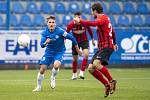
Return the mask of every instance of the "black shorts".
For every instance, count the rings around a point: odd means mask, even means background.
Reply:
[[[89,42],[87,41],[83,41],[79,43],[78,44],[79,48],[83,49],[82,50],[90,48],[89,47]],[[75,46],[72,46],[72,55],[78,55],[77,50],[76,52]]]
[[[92,58],[91,64],[93,64],[93,62],[95,59],[99,59],[100,60],[102,65],[108,65],[108,62],[110,57],[113,52],[113,49],[107,48],[104,49],[100,51],[97,51]]]

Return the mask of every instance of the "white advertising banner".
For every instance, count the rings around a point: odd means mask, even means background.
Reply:
[[[0,31],[0,60],[0,64],[13,63],[38,63],[38,62],[44,53],[45,48],[41,48],[40,46],[40,42],[41,34],[42,31]],[[21,47],[17,42],[17,39],[20,34],[28,34],[31,38],[30,44],[29,44],[28,48]],[[72,42],[70,40],[66,40],[66,52],[64,56],[64,60],[68,63],[71,63],[72,61],[72,53],[71,55],[72,49],[71,51],[72,46]],[[94,47],[93,47],[91,42],[90,40],[90,44],[92,47],[90,48],[90,52],[93,53],[93,48],[96,48]],[[94,54],[90,54],[91,57]],[[79,58],[82,59],[82,57]]]

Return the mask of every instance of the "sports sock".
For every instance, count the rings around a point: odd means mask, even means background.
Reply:
[[[76,73],[77,71],[77,62],[73,61],[72,63],[72,67],[73,73]]]
[[[55,77],[59,71],[59,67],[57,70],[53,67],[52,71],[52,75],[50,76]]]
[[[88,61],[88,59],[84,58],[83,59],[81,67],[81,71],[85,71]]]
[[[37,87],[41,88],[42,84],[42,80],[44,79],[44,74],[42,74],[39,72],[38,71],[37,80]]]
[[[95,69],[93,73],[90,73],[97,79],[105,86],[109,83],[108,82],[103,76],[99,70]]]
[[[99,71],[110,81],[112,80],[112,77],[108,70],[104,65]]]

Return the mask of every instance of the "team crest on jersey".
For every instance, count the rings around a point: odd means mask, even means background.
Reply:
[[[57,39],[60,37],[57,35],[54,37]]]

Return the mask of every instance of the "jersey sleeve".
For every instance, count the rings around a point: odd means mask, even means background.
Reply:
[[[71,40],[73,44],[73,45],[77,45],[77,41],[76,40],[72,34],[68,34],[67,32],[64,32],[63,36],[67,39]]]
[[[116,42],[116,35],[114,29],[112,29],[112,33],[113,43],[115,46]]]
[[[46,40],[46,38],[45,31],[43,31],[41,38],[40,45],[43,49],[45,46],[45,44],[44,44]]]
[[[93,21],[91,20],[80,20],[80,23],[85,24],[87,26],[98,26],[104,24],[104,20],[101,19],[97,19]]]

